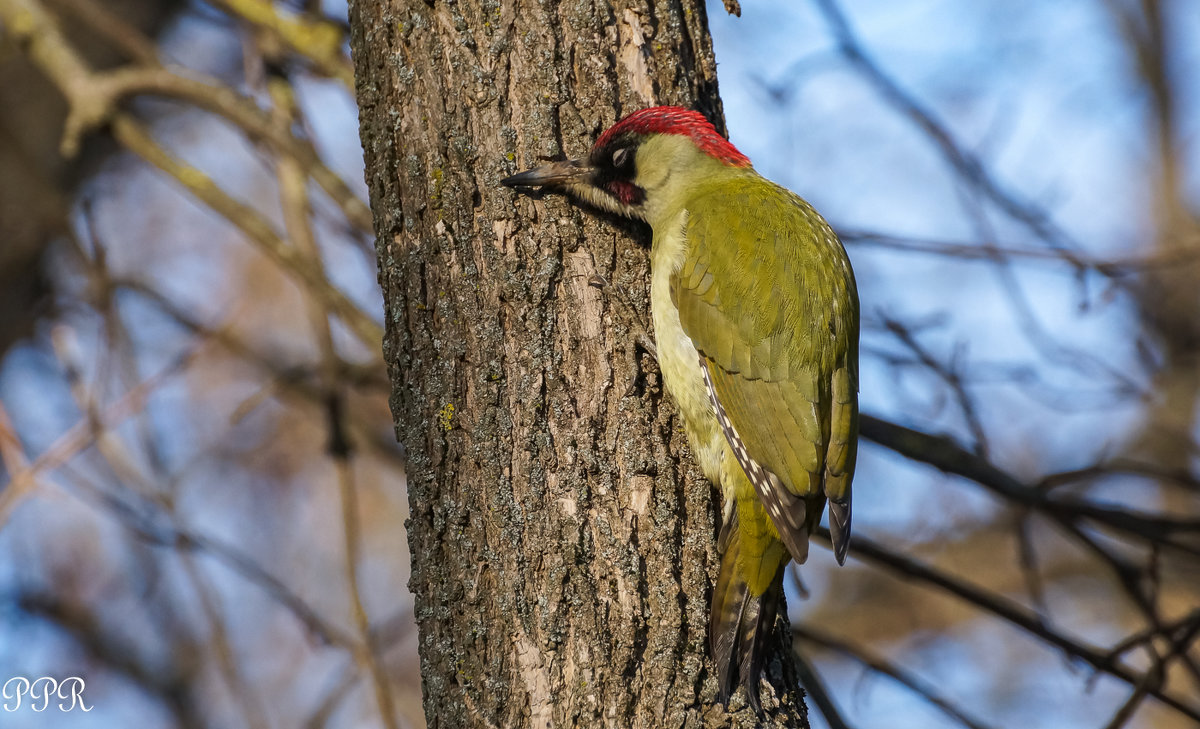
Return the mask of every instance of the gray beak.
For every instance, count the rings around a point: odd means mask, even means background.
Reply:
[[[574,182],[589,182],[594,169],[583,160],[568,160],[549,163],[514,175],[501,180],[501,184],[510,187],[523,187],[556,186],[568,184]]]

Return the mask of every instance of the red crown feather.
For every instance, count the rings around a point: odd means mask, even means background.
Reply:
[[[618,136],[628,133],[643,134],[657,133],[664,134],[676,134],[690,137],[699,149],[715,159],[735,167],[750,167],[750,161],[727,140],[719,134],[708,119],[698,112],[674,106],[659,106],[639,110],[625,117],[606,130],[597,140],[594,149],[601,149]]]

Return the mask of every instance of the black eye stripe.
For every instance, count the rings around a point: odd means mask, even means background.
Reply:
[[[615,140],[601,148],[594,149],[590,157],[590,162],[594,170],[591,183],[622,205],[629,207],[641,205],[645,197],[645,191],[634,183],[637,176],[637,152],[640,139],[632,136],[626,136]]]

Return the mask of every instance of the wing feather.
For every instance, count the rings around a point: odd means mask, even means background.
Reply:
[[[741,464],[758,487],[765,480],[782,493],[764,503],[788,549],[799,562],[809,527],[818,520],[827,495],[832,502],[836,553],[842,560],[849,533],[849,499],[856,454],[858,305],[855,284],[844,250],[824,220],[803,200],[759,177],[703,194],[690,209],[685,231],[687,250],[682,264],[671,280],[671,295],[677,306],[682,327],[700,353],[715,404],[720,406],[740,447],[750,462]],[[757,464],[765,473],[756,480],[750,472]]]

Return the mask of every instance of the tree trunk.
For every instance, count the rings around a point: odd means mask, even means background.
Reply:
[[[584,155],[599,132],[625,113],[658,103],[684,104],[721,120],[714,61],[703,2],[661,0],[602,4],[534,0],[470,3],[413,0],[357,1],[349,8],[361,125],[386,311],[385,353],[393,386],[392,405],[398,436],[408,449],[409,535],[426,716],[430,727],[715,726],[756,724],[745,709],[733,720],[719,707],[707,649],[708,602],[716,572],[717,494],[691,463],[679,419],[662,386],[648,339],[648,229],[591,218],[558,197],[525,199],[498,185],[499,178],[538,163],[539,155]],[[771,665],[778,701],[764,688],[768,726],[806,726],[802,697],[786,654]]]

